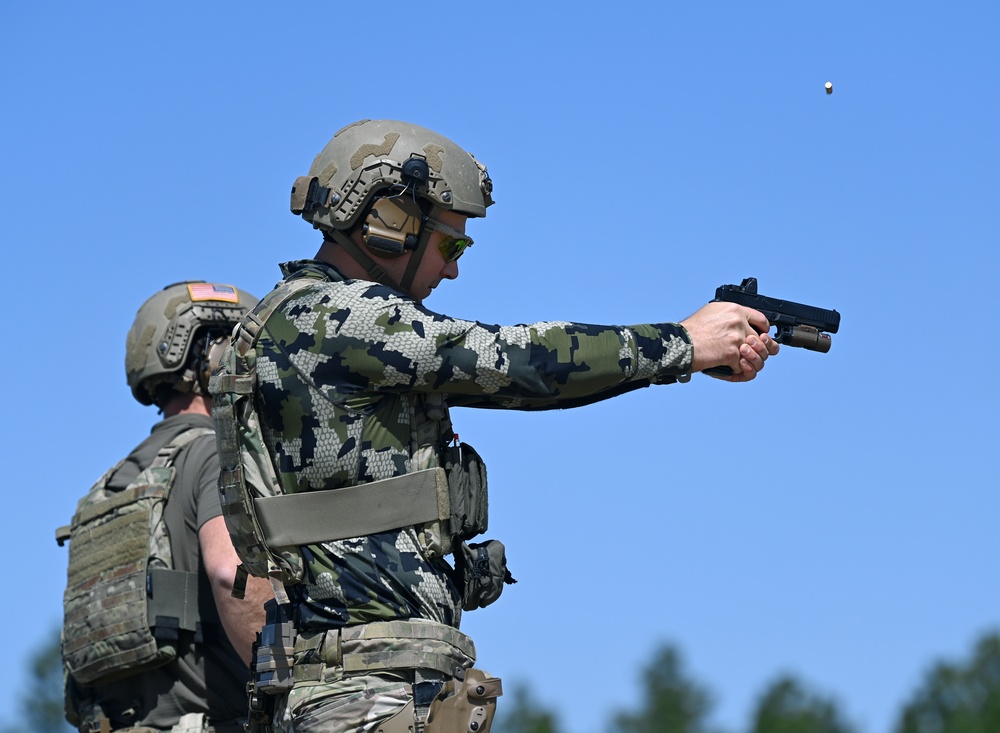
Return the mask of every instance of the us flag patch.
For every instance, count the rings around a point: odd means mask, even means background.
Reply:
[[[191,300],[195,302],[204,301],[220,301],[234,303],[239,303],[239,298],[236,290],[233,286],[227,285],[204,283],[192,283],[187,286]]]

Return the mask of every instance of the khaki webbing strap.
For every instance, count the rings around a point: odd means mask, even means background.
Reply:
[[[436,623],[404,621],[389,621],[342,628],[340,641],[341,663],[345,673],[359,673],[380,669],[429,669],[462,679],[465,670],[475,663],[475,647],[470,638],[452,627]]]
[[[191,442],[200,437],[214,434],[214,429],[210,428],[189,428],[177,436],[168,444],[159,450],[156,457],[149,467],[167,467],[172,466],[179,452]]]
[[[300,634],[296,644],[296,657],[318,656],[322,662],[317,664],[295,664],[293,671],[296,680],[326,679],[330,674],[323,669],[340,667],[348,675],[380,670],[422,669],[432,670],[461,679],[475,662],[476,652],[472,639],[453,627],[430,621],[396,620],[344,627],[323,632]],[[316,655],[300,654],[307,650],[316,650]]]
[[[255,387],[255,383],[253,379],[247,375],[243,374],[234,375],[232,374],[216,374],[211,377],[210,391],[214,394],[228,393],[243,396],[249,395],[253,393]]]
[[[417,641],[437,640],[449,644],[466,656],[476,658],[476,649],[472,639],[454,627],[432,621],[392,620],[344,627],[340,629],[341,644],[342,648],[350,642],[379,641],[390,643],[402,639]]]
[[[268,547],[287,547],[359,537],[422,523],[445,519],[449,516],[447,479],[443,467],[423,470],[375,482],[337,489],[254,498],[255,511]]]
[[[306,277],[300,277],[283,281],[274,291],[259,302],[257,306],[245,316],[243,320],[236,328],[234,332],[235,339],[234,346],[242,358],[254,346],[264,325],[273,313],[297,292],[317,283],[317,279]]]
[[[146,485],[123,489],[110,498],[84,507],[73,516],[73,526],[83,524],[103,515],[114,511],[125,505],[132,503],[149,492],[150,487]]]

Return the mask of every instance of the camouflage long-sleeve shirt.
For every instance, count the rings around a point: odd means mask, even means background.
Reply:
[[[286,276],[315,278],[315,285],[297,292],[269,318],[257,344],[259,407],[266,440],[287,491],[330,489],[374,481],[437,465],[441,446],[453,436],[447,406],[546,409],[588,404],[653,383],[671,382],[690,369],[693,350],[687,333],[677,324],[647,324],[624,327],[555,322],[504,327],[451,318],[435,312],[385,286],[367,281],[345,279],[332,267],[314,260],[282,264]],[[458,626],[461,604],[446,561],[428,561],[419,548],[413,528],[303,548],[308,567],[305,581],[294,589],[303,626],[307,629],[415,617]]]

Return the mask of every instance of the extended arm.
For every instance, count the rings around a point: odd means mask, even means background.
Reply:
[[[506,408],[525,409],[566,406],[617,394],[629,387],[670,381],[690,372],[692,350],[687,331],[677,323],[645,324],[634,326],[609,326],[564,322],[541,322],[528,325],[499,326],[448,317],[429,310],[383,286],[358,281],[304,292],[269,319],[259,343],[280,373],[291,369],[338,395],[441,391],[445,385],[452,404],[492,403]]]

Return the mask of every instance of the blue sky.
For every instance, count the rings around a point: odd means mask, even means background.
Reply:
[[[9,652],[0,683],[8,691],[24,686],[23,661],[59,622],[66,555],[52,537],[92,481],[143,437],[157,416],[130,399],[123,368],[125,334],[140,303],[157,289],[183,279],[221,280],[263,296],[279,277],[276,262],[313,255],[318,235],[287,211],[290,185],[339,127],[366,116],[409,120],[442,132],[489,165],[497,204],[469,228],[477,244],[463,260],[461,278],[438,289],[427,304],[451,315],[502,324],[554,319],[623,324],[683,319],[712,297],[717,286],[755,275],[763,293],[841,311],[843,322],[829,355],[785,349],[752,385],[728,385],[697,375],[689,384],[650,389],[580,410],[539,414],[456,411],[457,429],[489,462],[492,535],[504,541],[517,583],[493,607],[465,616],[484,668],[509,682],[523,681],[577,733],[596,733],[612,710],[636,701],[638,672],[659,642],[675,643],[716,699],[714,720],[733,732],[743,726],[757,694],[779,673],[792,672],[837,700],[865,733],[884,733],[932,660],[965,654],[976,636],[997,626],[997,387],[989,371],[1000,359],[994,324],[1000,224],[997,4],[984,2],[626,2],[615,3],[315,4],[286,9],[270,3],[5,3],[0,10],[0,212],[8,344],[2,454],[8,484],[2,550],[11,569],[10,600],[0,611]]]

